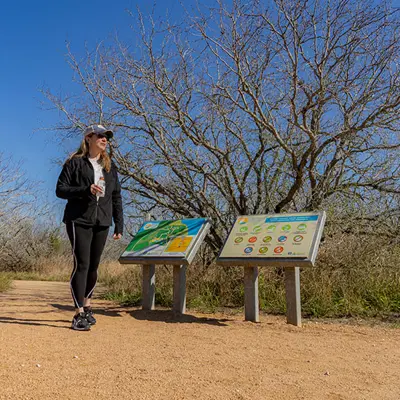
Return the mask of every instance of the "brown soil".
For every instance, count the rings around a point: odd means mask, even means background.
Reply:
[[[400,400],[400,330],[384,326],[358,326],[341,324],[306,322],[302,329],[287,325],[283,317],[262,316],[260,325],[244,321],[242,316],[210,315],[194,313],[176,319],[169,310],[145,312],[137,308],[121,308],[110,302],[95,300],[98,323],[90,332],[77,332],[70,329],[72,310],[68,284],[55,282],[32,282],[18,281],[11,292],[0,295],[0,399],[111,399],[305,399],[332,400],[347,399]]]

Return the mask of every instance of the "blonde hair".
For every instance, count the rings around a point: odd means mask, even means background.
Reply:
[[[89,157],[89,147],[85,139],[85,137],[82,141],[78,150],[71,154],[67,160],[66,163],[70,161],[73,158],[81,158],[85,156]],[[109,155],[106,150],[102,151],[100,155],[99,162],[102,166],[107,172],[110,172],[111,166],[111,160]]]

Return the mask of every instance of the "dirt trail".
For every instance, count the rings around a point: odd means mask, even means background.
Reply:
[[[307,322],[301,329],[286,324],[283,317],[263,316],[260,324],[244,322],[242,316],[207,315],[194,313],[177,319],[167,310],[144,312],[136,308],[121,308],[110,302],[95,300],[98,322],[91,332],[76,332],[69,329],[72,310],[68,284],[55,282],[38,282],[16,281],[13,290],[0,296],[0,399],[24,400],[67,399],[212,399],[307,399],[330,400],[351,399],[400,400],[400,329]]]

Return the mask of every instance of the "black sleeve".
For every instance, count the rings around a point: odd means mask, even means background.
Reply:
[[[123,212],[122,203],[121,188],[117,172],[115,166],[113,169],[114,178],[116,181],[115,189],[112,194],[112,202],[113,218],[115,226],[114,234],[123,234]]]
[[[90,191],[90,186],[71,186],[72,178],[73,164],[71,161],[65,163],[62,170],[57,182],[56,191],[56,196],[63,199],[70,199],[81,198],[89,195]]]

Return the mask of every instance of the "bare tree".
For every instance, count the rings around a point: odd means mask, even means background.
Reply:
[[[24,173],[10,157],[6,157],[3,153],[0,153],[0,218],[4,218],[8,215],[14,215],[18,212],[23,211],[24,206],[29,202],[28,195],[28,182],[24,175]]]
[[[32,182],[27,179],[23,170],[11,157],[7,157],[2,153],[0,153],[0,222],[1,226],[0,235],[0,269],[6,269],[12,264],[18,267],[16,260],[21,260],[20,254],[24,253],[31,263],[35,257],[31,257],[30,250],[32,248],[28,233],[32,231],[32,227],[35,219],[39,217],[45,208],[41,203],[40,207],[35,201],[41,196],[37,193],[34,194],[35,182]],[[41,240],[37,240],[39,244]]]
[[[210,216],[215,222],[209,243],[214,250],[218,250],[235,216],[259,213],[329,209],[344,220],[355,210],[363,222],[380,218],[391,224],[399,222],[400,165],[399,160],[399,112],[400,106],[399,11],[386,2],[337,0],[274,0],[267,8],[264,2],[235,0],[229,6],[218,0],[210,10],[203,7],[188,13],[182,24],[159,23],[138,13],[137,42],[131,46],[117,42],[111,47],[100,46],[80,62],[69,52],[71,66],[85,93],[78,99],[62,99],[48,92],[47,95],[66,116],[62,129],[71,132],[88,122],[99,121],[118,129],[117,141],[112,148],[113,156],[119,168],[130,203],[137,210],[184,217]]]

